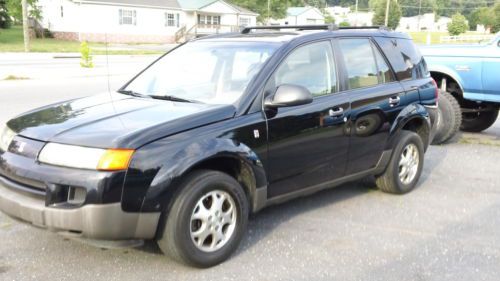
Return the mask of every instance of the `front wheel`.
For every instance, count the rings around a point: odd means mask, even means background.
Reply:
[[[209,267],[220,263],[228,258],[237,248],[246,229],[248,219],[249,205],[244,191],[239,183],[229,175],[217,171],[201,170],[189,174],[181,185],[179,194],[175,198],[167,216],[162,238],[158,240],[158,244],[163,253],[170,255],[175,260],[199,267]]]
[[[420,177],[422,171],[424,158],[424,147],[422,139],[417,133],[410,131],[402,131],[399,141],[394,150],[385,172],[376,179],[376,183],[379,189],[385,192],[397,194],[403,194],[413,190]]]
[[[498,109],[490,109],[492,110],[483,111],[468,113],[463,113],[462,119],[462,123],[460,129],[464,131],[471,132],[480,132],[487,129],[495,123],[498,117],[499,111]]]

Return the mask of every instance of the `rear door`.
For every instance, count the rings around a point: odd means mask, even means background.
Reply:
[[[268,194],[270,198],[300,190],[320,184],[342,177],[345,173],[348,154],[349,136],[346,126],[349,116],[350,108],[348,96],[338,92],[338,82],[331,41],[327,40],[303,45],[295,49],[284,59],[270,79],[266,86],[266,95],[272,94],[279,85],[286,84],[293,84],[305,87],[313,94],[314,98],[311,104],[266,111],[268,126],[268,161],[269,165],[268,176],[269,181]]]
[[[349,175],[368,170],[375,167],[380,159],[386,146],[391,126],[402,109],[406,106],[407,102],[404,89],[400,83],[396,81],[394,74],[375,42],[370,38],[339,38],[335,44],[341,55],[344,72],[344,81],[351,104],[351,141],[349,159],[346,174]]]

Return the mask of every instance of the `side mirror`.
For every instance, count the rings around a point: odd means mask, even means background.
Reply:
[[[264,103],[265,107],[270,108],[286,107],[302,105],[311,103],[313,101],[313,97],[309,90],[304,87],[296,85],[288,84],[283,84],[278,87],[275,92],[273,96],[266,98]]]

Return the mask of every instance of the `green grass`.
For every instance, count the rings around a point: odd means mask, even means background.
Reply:
[[[420,44],[426,44],[427,42],[427,36],[428,32],[426,31],[422,31],[418,32],[408,32],[408,33],[415,43]],[[440,44],[440,37],[443,36],[449,36],[451,35],[447,32],[430,32],[431,36],[431,44]],[[476,34],[477,36],[477,33],[466,32],[464,35],[472,35]],[[445,44],[449,44],[451,43],[447,43]]]
[[[30,43],[30,52],[55,52],[60,53],[73,52],[80,53],[80,42],[61,40],[50,38],[40,39],[42,38],[33,38]],[[21,26],[14,26],[9,29],[0,29],[0,52],[24,52],[23,32]],[[111,50],[107,53],[111,55],[124,54],[157,54],[163,52],[144,50]],[[89,43],[90,48],[98,47],[102,48],[106,47],[104,43]],[[106,53],[105,50],[96,50],[91,53],[97,55]]]
[[[4,77],[4,80],[27,80],[30,78],[26,77],[12,75],[8,75],[5,79]]]

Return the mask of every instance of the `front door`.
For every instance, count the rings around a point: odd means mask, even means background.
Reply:
[[[315,100],[310,104],[268,111],[266,113],[268,125],[268,161],[269,165],[268,174],[269,181],[268,194],[270,198],[327,182],[343,176],[348,156],[349,136],[345,126],[349,118],[350,106],[348,95],[338,93],[338,84],[331,42],[327,40],[299,47],[290,53],[277,69],[266,86],[266,93],[273,93],[276,88],[283,84],[293,84],[305,87],[313,94]]]

